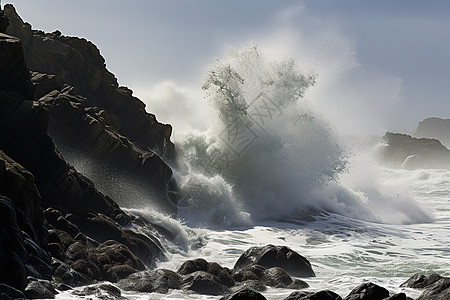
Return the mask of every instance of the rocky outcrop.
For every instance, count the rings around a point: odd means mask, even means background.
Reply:
[[[341,300],[342,298],[337,294],[333,292],[328,290],[324,290],[324,291],[315,292],[297,291],[292,293],[286,298],[283,300]]]
[[[428,275],[420,274],[416,274],[411,277],[405,282],[400,286],[402,287],[415,288],[425,288],[433,284],[443,278],[443,277],[438,274],[434,273],[427,276]]]
[[[450,147],[450,119],[445,119],[433,117],[434,118],[429,118],[425,119],[419,123],[415,133],[415,137],[437,139],[444,145],[448,148]]]
[[[426,288],[426,290],[416,299],[419,300],[433,300],[450,299],[450,278],[442,278],[436,282]]]
[[[93,166],[84,175],[92,179],[103,192],[116,199],[123,205],[127,205],[122,189],[117,185],[117,181],[123,181],[125,186],[134,183],[133,189],[141,194],[134,200],[149,199],[147,205],[166,213],[176,215],[177,199],[177,186],[172,177],[172,171],[165,161],[174,163],[175,151],[170,138],[172,130],[171,125],[159,123],[154,115],[146,112],[144,103],[132,95],[132,91],[125,87],[119,87],[117,80],[106,68],[105,62],[98,48],[92,43],[84,39],[64,36],[58,31],[49,34],[31,29],[31,25],[22,21],[12,5],[5,5],[5,12],[11,23],[7,30],[9,34],[16,36],[22,40],[25,55],[24,60],[32,72],[31,81],[35,84],[34,96],[49,112],[49,133],[63,155],[70,163],[76,166],[81,156],[73,156],[73,152],[79,154]],[[104,169],[109,170],[109,176],[104,176]]]
[[[117,128],[121,134],[130,138],[146,149],[152,149],[161,148],[162,154],[173,159],[174,152],[173,145],[170,141],[171,127],[157,122],[155,116],[146,112],[144,103],[132,95],[132,91],[124,87],[119,87],[117,80],[113,74],[106,69],[105,61],[99,50],[93,43],[81,38],[64,36],[58,31],[49,34],[31,29],[31,25],[22,21],[12,5],[6,4],[4,10],[11,23],[7,30],[8,34],[15,36],[22,40],[25,54],[25,61],[30,69],[45,74],[55,75],[59,81],[75,87],[80,93],[89,99],[89,106],[97,106],[106,110],[117,119],[118,124]]]
[[[370,282],[368,282],[360,285],[352,290],[348,296],[343,299],[346,300],[357,300],[355,299],[364,300],[381,300],[389,297],[389,291],[386,289]]]
[[[5,16],[3,11],[0,6],[0,33],[5,33],[7,28],[9,25],[9,21],[7,17]]]
[[[0,223],[0,259],[2,267],[0,271],[0,282],[36,297],[43,295],[50,297],[42,287],[44,280],[61,279],[61,284],[71,285],[86,284],[95,280],[104,280],[117,281],[137,271],[145,269],[144,263],[151,266],[157,258],[163,258],[162,247],[156,238],[143,235],[123,227],[133,219],[120,209],[115,201],[99,192],[91,181],[79,173],[63,159],[48,133],[49,111],[44,102],[39,103],[33,99],[35,91],[30,74],[26,66],[20,40],[14,37],[0,34],[0,48],[2,52],[0,60],[0,201],[2,216]],[[59,265],[53,264],[50,254],[62,261]],[[51,87],[52,77],[44,76]],[[36,278],[38,283],[30,282],[30,278]],[[44,216],[42,208],[46,209]]]
[[[424,289],[423,293],[416,300],[431,300],[450,299],[450,277],[443,277],[438,274],[434,274],[427,275],[421,274],[416,274],[411,277],[400,286],[403,287],[407,287],[411,288]]]
[[[236,263],[234,267],[235,270],[239,270],[252,265],[259,265],[267,268],[276,267],[280,267],[287,271],[290,275],[298,277],[314,277],[315,275],[310,263],[307,259],[289,248],[282,246],[267,245],[263,247],[253,247],[249,249],[244,253],[241,256]]]
[[[433,168],[450,169],[450,150],[443,146],[438,140],[434,139],[423,138],[417,139],[405,134],[393,133],[386,133],[383,138],[386,144],[381,150],[380,155],[382,161],[391,167],[410,169],[416,169],[420,168],[427,169]]]

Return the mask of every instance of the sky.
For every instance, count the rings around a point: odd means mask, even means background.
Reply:
[[[200,87],[206,75],[207,68],[218,58],[223,58],[227,49],[247,47],[255,43],[262,53],[274,59],[291,56],[303,72],[318,74],[317,84],[306,93],[305,97],[340,132],[347,134],[381,134],[386,131],[414,132],[419,121],[430,116],[450,118],[450,1],[384,0],[371,1],[349,0],[306,0],[302,1],[236,0],[221,1],[211,0],[138,0],[131,1],[99,0],[58,1],[54,0],[3,0],[1,4],[12,3],[24,21],[31,23],[33,28],[50,32],[58,29],[65,35],[73,35],[86,38],[96,44],[105,58],[109,70],[115,74],[121,84],[132,88],[137,96],[147,103],[148,110],[155,113],[160,121],[174,123],[175,131],[182,126],[179,119],[189,113],[193,127],[201,127],[202,109],[199,101],[204,101]]]

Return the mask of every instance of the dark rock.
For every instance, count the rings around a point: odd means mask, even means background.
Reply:
[[[33,97],[34,87],[30,79],[30,75],[26,66],[22,49],[22,44],[20,40],[12,36],[0,33],[0,47],[1,51],[0,60],[0,90],[2,90],[14,92],[23,97],[27,97],[31,99]]]
[[[266,268],[276,267],[280,267],[293,276],[300,277],[314,277],[315,275],[308,260],[302,256],[287,247],[281,246],[268,245],[263,247],[253,247],[249,249],[243,254],[242,254],[233,268],[237,270],[244,268],[250,265],[260,265]]]
[[[110,299],[108,298],[103,298],[101,295],[103,291],[104,291],[113,296],[119,298],[121,297],[121,293],[120,289],[115,286],[111,284],[103,283],[104,284],[100,284],[93,286],[89,286],[83,289],[83,296],[95,295],[101,299]]]
[[[61,244],[55,243],[49,243],[48,246],[48,248],[52,256],[53,257],[60,260],[65,261],[67,258]]]
[[[23,237],[16,222],[16,216],[13,204],[7,197],[0,196],[0,258],[0,265],[2,266],[0,270],[0,282],[8,285],[19,290],[23,291],[26,285],[26,271],[25,264],[27,260],[27,254],[24,246]]]
[[[426,290],[416,299],[418,300],[446,300],[450,299],[450,278],[442,278],[430,286],[428,286]]]
[[[117,282],[122,279],[127,277],[132,274],[137,272],[137,269],[134,268],[128,265],[117,265],[115,266],[107,267],[103,269],[103,276],[102,274],[103,279],[112,282]]]
[[[161,157],[170,161],[175,162],[175,150],[170,138],[172,130],[170,125],[159,123],[154,115],[146,112],[144,103],[132,95],[132,91],[125,87],[119,87],[117,80],[106,68],[105,61],[97,47],[90,42],[80,38],[63,36],[58,31],[48,34],[33,30],[20,18],[12,5],[6,4],[5,11],[11,24],[8,28],[8,33],[23,40],[24,59],[30,69],[39,73],[33,73],[33,80],[37,86],[36,97],[49,92],[40,102],[50,110],[50,133],[59,145],[71,145],[66,149],[61,147],[64,155],[69,156],[73,150],[80,151],[102,165],[116,165],[119,169],[128,170],[134,180],[145,177],[143,187],[152,186],[153,198],[158,198],[159,208],[176,215],[177,189],[171,170]],[[106,181],[102,173],[96,172]],[[74,88],[64,87],[64,83]]]
[[[266,298],[261,294],[253,289],[247,287],[235,292],[221,298],[221,300],[265,300]]]
[[[8,18],[4,15],[3,10],[2,11],[0,6],[0,33],[5,33],[8,26],[9,26],[9,22]]]
[[[38,281],[30,281],[25,290],[25,294],[27,298],[34,299],[53,299],[55,298],[55,294],[46,287],[42,282]]]
[[[265,285],[259,280],[245,280],[247,281],[238,282],[240,283],[236,284],[235,285],[232,289],[233,291],[237,291],[244,288],[250,288],[260,292],[264,291],[267,289]]]
[[[302,291],[296,291],[294,292],[293,292],[287,297],[283,300],[296,300],[303,299],[313,294],[312,292]]]
[[[102,279],[102,275],[100,267],[94,262],[90,260],[86,259],[82,258],[84,259],[79,259],[74,262],[74,263],[70,265],[72,266],[74,270],[83,274],[92,279]]]
[[[148,292],[167,293],[169,289],[179,289],[181,285],[182,281],[182,277],[178,274],[172,271],[164,269],[159,269],[152,271],[145,271],[132,274],[126,278],[118,282],[118,286],[124,290],[131,291],[144,292]]]
[[[47,264],[43,261],[37,257],[33,255],[29,255],[28,264],[30,264],[37,271],[40,276],[37,278],[50,280],[52,278],[53,272],[52,268]]]
[[[199,271],[205,271],[205,273],[208,269],[208,263],[205,259],[200,258],[193,260],[189,260],[183,263],[180,267],[177,272],[181,275],[187,275],[194,272]]]
[[[393,133],[386,133],[383,138],[387,145],[382,149],[380,154],[382,161],[392,167],[411,169],[416,169],[421,168],[428,169],[432,168],[445,169],[450,169],[450,151],[437,140],[435,139],[422,138],[418,139],[405,134]]]
[[[53,279],[56,282],[63,283],[71,287],[85,285],[92,283],[92,280],[80,273],[71,268],[70,266],[56,259],[53,259],[52,264],[52,269],[54,270]]]
[[[229,292],[229,289],[225,285],[221,284],[217,277],[211,274],[204,271],[197,271],[190,274],[185,277],[182,284],[182,289],[190,290],[200,294],[214,295],[216,296],[225,294]]]
[[[234,280],[238,282],[250,280],[260,280],[262,277],[266,268],[263,267],[259,265],[251,265],[242,269],[235,271],[232,276],[233,280]]]
[[[310,286],[305,282],[297,279],[293,280],[285,270],[279,267],[271,267],[273,268],[266,269],[261,279],[263,283],[269,286],[277,288],[281,288],[302,289]]]
[[[54,75],[44,74],[37,72],[31,72],[31,80],[34,85],[35,89],[34,94],[34,99],[38,99],[50,92],[57,89],[61,87],[61,83],[58,78]]]
[[[297,291],[292,293],[286,298],[283,300],[341,300],[342,298],[337,294],[333,292],[328,290],[324,290],[324,291],[315,292],[311,292]]]
[[[13,203],[16,214],[16,220],[19,228],[29,236],[26,243],[29,250],[42,259],[44,259],[41,246],[45,246],[46,242],[44,236],[42,211],[40,207],[41,198],[35,183],[33,175],[27,170],[0,150],[0,193],[8,197]]]
[[[199,271],[203,271],[211,274],[217,277],[220,283],[228,287],[234,286],[234,281],[231,275],[231,270],[225,268],[214,262],[207,262],[205,259],[199,258],[193,260],[189,260],[183,263],[180,267],[177,272],[182,275],[187,275]]]
[[[400,287],[419,288],[425,288],[433,284],[439,280],[443,278],[443,277],[438,274],[433,274],[427,276],[423,274],[416,274],[411,277],[405,282],[400,285]]]
[[[368,282],[360,285],[354,289],[352,290],[348,296],[343,299],[346,300],[354,300],[358,299],[363,300],[379,300],[384,299],[389,297],[389,291],[386,289],[370,282]]]
[[[25,299],[25,295],[20,291],[10,286],[3,283],[0,283],[0,299],[8,300],[11,299]]]
[[[32,173],[35,177],[16,166],[7,169],[16,171],[14,176],[20,180],[12,181],[18,188],[12,189],[9,181],[5,185],[11,192],[20,191],[28,197],[17,198],[17,212],[23,211],[23,219],[17,217],[18,221],[23,220],[24,230],[32,239],[37,238],[37,244],[47,247],[43,229],[42,211],[39,207],[39,194],[42,198],[41,206],[54,208],[46,213],[47,225],[69,234],[70,238],[61,233],[64,238],[61,245],[65,251],[73,243],[70,239],[79,235],[79,226],[85,224],[90,214],[105,216],[108,220],[114,220],[118,214],[125,214],[113,200],[97,191],[92,182],[77,172],[69,165],[63,159],[47,133],[47,128],[49,115],[47,109],[32,100],[33,88],[26,85],[31,83],[24,63],[19,41],[14,38],[0,38],[0,43],[6,44],[0,48],[7,50],[6,55],[2,55],[1,59],[5,58],[5,65],[0,64],[0,76],[5,76],[5,80],[1,80],[0,89],[0,147],[12,158]],[[161,246],[156,242],[144,236],[122,228],[119,224],[115,223],[120,233],[121,241],[140,256],[145,258],[149,265],[162,256]],[[90,263],[85,261],[77,262],[78,258],[83,259],[87,256],[85,252],[70,248],[68,257],[73,268],[85,271],[92,275],[99,275],[95,266],[87,267]],[[33,183],[34,189],[19,188],[22,181],[28,184]],[[36,268],[32,266],[27,268],[32,276],[38,276]],[[21,85],[19,79],[9,82],[9,78],[14,78],[15,75],[25,83]],[[109,239],[107,232],[102,238],[102,242]],[[15,62],[14,66],[9,65],[8,61]],[[6,158],[2,160],[12,164]],[[23,27],[19,30],[29,30]],[[87,248],[89,244],[82,243]],[[62,255],[58,258],[64,259]]]

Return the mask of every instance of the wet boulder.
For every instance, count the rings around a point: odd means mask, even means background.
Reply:
[[[231,270],[227,268],[225,268],[214,262],[207,262],[205,259],[200,258],[192,260],[189,260],[183,263],[180,267],[177,272],[181,275],[188,275],[195,272],[200,271],[206,272],[216,277],[222,285],[229,287],[234,286],[234,279],[233,281]]]
[[[292,293],[286,298],[283,300],[342,300],[342,298],[337,294],[333,292],[328,290],[323,290],[325,291],[313,292],[297,291]]]
[[[131,291],[144,292],[148,292],[167,293],[171,289],[180,289],[182,281],[182,277],[178,274],[172,271],[164,269],[156,269],[158,270],[140,272],[129,275],[127,278],[123,279],[118,282],[118,286],[124,290]]]
[[[32,299],[54,299],[57,292],[53,287],[50,282],[46,281],[31,280],[25,289],[25,294],[27,298]]]
[[[267,245],[263,247],[252,247],[240,256],[234,267],[235,271],[251,265],[260,265],[266,268],[277,267],[281,267],[292,276],[299,277],[314,277],[315,273],[312,269],[310,262],[305,258],[296,252],[287,247],[283,246]]]
[[[303,289],[309,287],[307,283],[301,280],[297,279],[292,279],[290,275],[283,269],[279,267],[271,267],[273,268],[266,269],[263,274],[261,280],[265,285],[277,288]]]
[[[421,274],[416,274],[410,277],[407,281],[400,285],[400,287],[417,288],[425,288],[433,284],[439,280],[443,278],[443,277],[438,274],[434,273],[434,274],[427,275]]]
[[[343,299],[346,300],[378,300],[384,299],[389,297],[389,291],[386,289],[370,282],[368,282],[360,285],[352,290],[348,296]]]
[[[229,292],[229,288],[222,284],[216,276],[211,274],[204,271],[197,271],[190,274],[185,277],[182,284],[182,289],[193,291],[200,294],[213,295],[217,296],[225,294]]]
[[[450,278],[442,278],[434,283],[425,290],[417,299],[418,300],[435,300],[450,299]]]
[[[220,299],[221,300],[264,300],[266,299],[263,295],[251,288],[245,287],[235,292],[225,296]]]

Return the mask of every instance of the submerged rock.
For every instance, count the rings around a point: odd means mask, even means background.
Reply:
[[[216,276],[211,274],[204,271],[197,271],[190,274],[185,277],[181,286],[183,289],[193,291],[200,294],[213,295],[222,295],[230,292],[229,291],[228,287],[221,283]]]
[[[220,299],[221,300],[264,300],[266,299],[263,295],[251,288],[245,287],[235,292],[225,296]]]
[[[314,277],[315,273],[312,269],[310,262],[305,258],[296,252],[284,246],[267,245],[263,247],[252,247],[240,256],[234,267],[235,271],[251,265],[260,265],[266,268],[277,267],[281,267],[292,276],[301,277]]]

